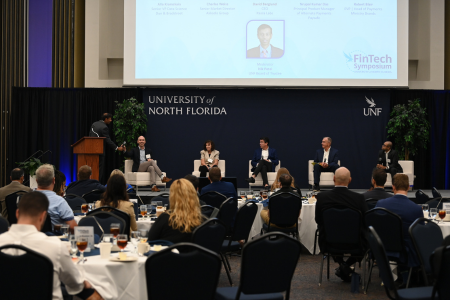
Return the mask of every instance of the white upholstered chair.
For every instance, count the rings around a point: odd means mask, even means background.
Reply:
[[[275,180],[276,178],[277,171],[279,170],[281,165],[281,161],[279,159],[279,162],[277,166],[275,168],[275,172],[267,172],[269,186],[271,186]],[[263,182],[261,174],[260,173],[256,176],[255,181],[255,183],[249,183],[250,188],[250,190],[252,186],[263,186]],[[252,167],[251,160],[249,162],[249,177],[251,177],[253,172],[252,171],[253,165]]]
[[[334,186],[334,182],[333,180],[334,176],[334,172],[322,172],[320,177],[320,181],[319,185],[322,186]],[[313,160],[309,160],[308,163],[308,175],[309,185],[314,186],[314,174],[313,169],[314,171],[314,166],[311,164],[315,161]],[[340,161],[339,159],[338,164],[340,167]]]
[[[150,185],[150,173],[146,172],[132,172],[133,160],[129,159],[130,160],[125,160],[124,174],[125,176],[126,182],[131,185],[136,186],[136,192],[138,192],[138,187],[141,186],[146,186]],[[164,186],[164,190],[166,190],[166,183],[163,183],[160,178],[156,175],[156,186]],[[163,174],[166,175],[165,171]]]
[[[194,170],[191,174],[197,177],[200,177],[200,171],[198,171],[201,164],[201,160],[194,160]],[[219,160],[218,165],[221,171],[221,176],[224,177],[225,177],[225,160]],[[209,175],[209,172],[207,172],[206,177],[210,176]]]
[[[415,176],[414,173],[414,162],[412,161],[398,160],[399,164],[402,166],[403,172],[404,173],[397,173],[400,174],[405,174],[408,176],[409,180],[409,184],[411,191],[413,188]],[[387,176],[387,180],[385,184],[385,187],[391,187],[392,185],[392,179],[391,174],[388,173]]]

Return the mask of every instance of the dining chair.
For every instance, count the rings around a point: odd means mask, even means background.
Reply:
[[[120,219],[125,222],[124,231],[122,232],[121,230],[121,233],[125,234],[130,237],[130,230],[131,222],[130,215],[127,213],[123,211],[116,208],[114,208],[110,206],[103,206],[98,208],[97,208],[87,213],[86,216],[94,216],[99,217],[99,215],[102,215],[102,212],[109,212],[117,216],[118,219]]]
[[[86,204],[87,204],[86,200],[82,197],[79,196],[75,194],[66,194],[64,197],[65,201],[66,200],[73,212],[81,212],[81,205]]]
[[[450,246],[441,246],[435,249],[430,259],[431,263],[434,277],[436,278],[436,282],[433,288],[433,298],[444,299],[450,299],[450,284],[449,286],[450,278]],[[438,297],[435,297],[437,292]]]
[[[96,189],[82,195],[82,198],[88,203],[94,203],[102,198],[102,196],[104,192]]]
[[[366,199],[365,201],[367,205],[369,211],[370,210],[376,207],[376,205],[378,201],[378,200],[370,198]]]
[[[222,204],[227,198],[226,196],[218,192],[214,191],[210,191],[203,194],[198,198],[203,201],[208,205],[210,205],[219,209]]]
[[[10,224],[10,225],[15,224],[17,223],[16,212],[20,198],[20,197],[25,194],[29,192],[26,191],[17,191],[15,192],[10,194],[6,196],[5,197],[5,204],[8,215],[8,220]]]
[[[221,204],[219,208],[219,212],[218,213],[217,218],[223,222],[226,227],[227,231],[227,235],[230,235],[231,233],[232,228],[234,227],[234,223],[236,216],[238,210],[237,199],[231,198],[229,198]]]
[[[9,223],[7,219],[3,217],[0,216],[0,234],[8,231],[9,227]]]

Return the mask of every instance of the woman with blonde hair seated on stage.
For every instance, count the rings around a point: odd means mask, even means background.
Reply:
[[[282,174],[287,174],[291,176],[292,178],[292,180],[291,187],[297,191],[300,196],[302,196],[300,188],[296,185],[294,179],[287,169],[282,167],[282,168],[279,169],[276,175],[276,178],[271,187],[271,191],[273,192],[277,189],[279,189],[281,188],[280,184],[279,179]]]
[[[170,209],[160,215],[152,226],[149,232],[148,241],[163,240],[174,243],[186,242],[190,242],[192,237],[192,233],[203,221],[199,200],[197,193],[192,183],[185,179],[178,179],[173,182],[170,188],[170,194],[169,199],[170,205]]]
[[[109,178],[106,190],[103,195],[102,199],[96,202],[96,207],[106,206],[110,206],[125,212],[130,216],[130,225],[131,231],[137,231],[137,226],[133,203],[129,201],[126,186],[126,182],[124,176],[119,174],[115,174]]]

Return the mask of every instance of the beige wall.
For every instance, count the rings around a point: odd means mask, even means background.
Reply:
[[[123,18],[124,5],[123,0],[86,0],[86,14],[85,69],[85,87],[121,87],[123,80],[123,39],[124,35]],[[414,89],[444,89],[444,76],[445,0],[410,0],[409,5],[409,88]]]

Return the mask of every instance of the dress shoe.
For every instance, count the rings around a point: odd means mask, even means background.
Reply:
[[[251,177],[245,180],[250,183],[255,183],[255,178]]]
[[[160,192],[160,191],[155,184],[151,189],[151,191],[156,192]]]
[[[336,269],[335,275],[339,277],[345,282],[351,282],[351,275],[353,271],[351,268],[344,263],[340,264],[339,268]]]
[[[160,180],[164,183],[165,183],[169,182],[173,179],[165,177],[164,178]]]

